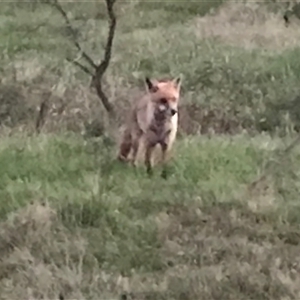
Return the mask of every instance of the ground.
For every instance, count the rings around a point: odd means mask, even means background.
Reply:
[[[215,299],[242,300],[257,299],[288,300],[300,298],[300,240],[299,167],[300,153],[297,146],[287,153],[283,150],[296,138],[300,119],[298,111],[300,66],[300,33],[295,19],[287,29],[282,18],[285,6],[280,3],[205,2],[201,3],[164,1],[160,4],[147,2],[128,2],[116,6],[118,22],[111,64],[104,78],[105,91],[116,108],[119,118],[117,124],[112,124],[95,94],[89,88],[91,78],[64,59],[77,56],[61,16],[46,4],[28,3],[2,3],[0,27],[1,72],[0,95],[1,136],[0,153],[0,281],[1,299],[104,299],[175,300]],[[143,85],[143,76],[174,76],[183,75],[179,138],[176,142],[167,180],[161,180],[158,165],[152,179],[147,178],[143,166],[136,170],[115,161],[118,127],[132,98]],[[89,3],[69,3],[65,5],[81,43],[96,61],[100,61],[107,28],[106,14],[102,2]],[[39,134],[34,130],[38,107],[47,98],[49,110]]]

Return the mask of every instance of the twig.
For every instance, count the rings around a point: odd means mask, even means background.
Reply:
[[[75,60],[69,59],[71,58],[66,58],[66,60],[78,67],[83,71],[88,74],[92,76],[94,76],[94,73],[88,69],[88,68],[77,61]]]
[[[285,22],[285,26],[288,27],[288,26],[290,22],[289,23],[289,18],[286,12],[283,17]]]
[[[49,99],[51,95],[52,94],[45,94],[44,97],[45,97],[44,99],[41,103],[39,109],[38,118],[37,116],[36,124],[35,128],[37,133],[40,133],[41,129],[43,126],[46,120],[46,116],[48,112],[49,108]]]
[[[105,49],[104,59],[102,60],[100,64],[97,68],[97,72],[96,73],[99,79],[100,78],[101,78],[106,70],[109,64],[111,58],[111,54],[113,43],[116,26],[116,18],[113,10],[113,6],[116,1],[117,0],[106,0],[107,9],[110,23],[109,26],[109,30],[106,44]]]
[[[58,10],[61,15],[62,15],[64,19],[68,29],[70,32],[72,36],[73,41],[76,47],[81,54],[84,59],[95,69],[97,68],[97,66],[89,55],[84,51],[82,49],[76,38],[76,34],[67,15],[67,14],[63,9],[61,5],[59,4],[58,0],[54,0],[52,1],[46,3],[48,3]]]

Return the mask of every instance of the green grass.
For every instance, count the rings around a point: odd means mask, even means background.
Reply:
[[[181,73],[184,77],[183,92],[183,105],[195,104],[203,111],[209,112],[221,109],[226,115],[221,117],[221,121],[235,120],[235,124],[250,130],[286,133],[287,128],[294,127],[299,128],[299,117],[292,108],[294,99],[298,95],[299,67],[299,52],[297,32],[285,28],[279,16],[276,24],[269,25],[268,11],[264,9],[253,9],[253,13],[246,15],[237,23],[233,23],[240,13],[234,11],[234,5],[228,12],[228,20],[216,14],[214,21],[207,19],[206,23],[198,23],[202,16],[206,16],[212,9],[216,9],[223,3],[217,1],[183,4],[175,1],[164,1],[160,4],[147,2],[128,3],[117,6],[118,24],[111,65],[107,73],[105,85],[108,93],[115,90],[126,94],[134,86],[139,85],[145,75],[156,77],[165,76],[176,76]],[[66,26],[60,14],[46,4],[37,4],[30,7],[23,4],[2,4],[5,13],[1,18],[0,53],[2,53],[2,73],[6,76],[13,72],[11,62],[26,63],[27,72],[33,74],[26,80],[31,82],[38,80],[50,86],[57,85],[59,80],[62,85],[75,89],[80,84],[87,84],[89,79],[79,70],[65,61],[66,57],[78,57],[70,38]],[[107,26],[103,3],[64,4],[64,8],[71,13],[71,18],[78,40],[96,61],[101,58]],[[252,15],[265,22],[260,32],[251,37]],[[216,31],[222,22],[228,24],[224,34],[208,34],[204,39],[202,31]],[[244,26],[244,22],[248,27],[244,31],[245,41],[249,41],[254,45],[245,49],[242,36],[236,35],[240,26]],[[115,95],[111,97],[118,110],[122,110],[124,98]],[[33,57],[38,61],[42,71],[36,71],[36,65],[29,65]],[[188,117],[195,123],[202,123],[202,117],[197,115]],[[277,38],[273,37],[270,27],[278,30]],[[219,118],[213,117],[212,123],[216,128]]]
[[[243,136],[230,139],[222,137],[212,139],[202,138],[191,138],[182,140],[177,143],[176,159],[172,161],[172,171],[168,180],[160,180],[158,166],[153,179],[148,178],[143,165],[136,171],[115,161],[112,152],[113,148],[105,146],[101,140],[87,141],[74,135],[61,136],[43,135],[36,137],[2,138],[0,157],[1,172],[0,181],[2,201],[0,207],[2,220],[15,211],[30,204],[34,200],[47,202],[57,212],[57,222],[44,233],[56,241],[49,246],[54,256],[51,262],[44,261],[43,266],[57,276],[68,276],[60,283],[55,281],[57,294],[74,295],[64,286],[76,276],[74,269],[69,275],[54,257],[71,256],[69,263],[79,267],[78,262],[65,248],[61,254],[54,231],[57,223],[67,235],[75,235],[72,239],[85,239],[86,262],[80,266],[82,274],[81,285],[72,289],[89,300],[87,286],[93,279],[88,274],[91,270],[90,263],[94,264],[94,276],[100,276],[101,280],[92,288],[116,299],[123,289],[116,287],[112,290],[103,286],[105,281],[100,272],[137,278],[132,283],[132,292],[159,293],[168,299],[182,299],[176,294],[178,289],[188,294],[186,299],[192,299],[199,292],[187,290],[197,288],[193,280],[199,280],[208,291],[203,294],[212,299],[217,299],[213,286],[219,281],[215,264],[224,264],[222,273],[238,278],[243,272],[243,260],[248,261],[256,246],[262,249],[257,259],[262,259],[266,250],[272,258],[264,262],[265,268],[270,268],[278,257],[289,261],[290,257],[276,252],[283,246],[281,240],[285,241],[286,255],[291,255],[299,233],[297,227],[299,206],[297,202],[298,185],[289,174],[285,178],[294,189],[293,194],[285,184],[274,186],[276,174],[266,183],[267,189],[254,188],[255,197],[246,189],[246,185],[257,178],[266,162],[279,156],[276,149],[283,146],[279,141],[270,139],[265,147],[258,147],[262,139]],[[268,293],[252,282],[260,262],[252,261],[253,272],[243,283],[249,291],[245,291],[224,277],[221,281],[220,293],[247,299],[255,295],[264,299]],[[30,227],[25,233],[25,241],[19,241],[18,232],[15,241],[17,247],[25,247],[33,256],[36,231],[42,228]],[[273,279],[268,285],[270,289],[281,288],[274,295],[274,300],[289,291],[289,287]],[[191,274],[185,275],[180,287],[171,283],[179,276],[175,270],[181,266],[190,269]],[[166,280],[170,286],[162,292],[156,291],[157,285],[141,283],[145,280]],[[201,273],[201,268],[207,268],[213,282],[208,283]],[[42,287],[35,291],[44,295],[53,295]],[[299,161],[299,156],[295,153],[291,158],[295,167]],[[37,218],[32,211],[33,216],[22,219],[32,222]],[[195,247],[203,242],[205,247],[196,251]],[[3,268],[8,268],[9,261],[2,260]],[[215,251],[222,251],[222,255],[217,259]],[[233,260],[238,265],[236,270],[232,266]],[[25,284],[22,276],[20,288]],[[17,274],[10,273],[16,281]],[[8,231],[3,236],[13,234]],[[56,271],[51,270],[55,263]],[[30,267],[25,262],[25,269]],[[275,248],[269,249],[268,244]],[[5,280],[0,285],[5,286]]]
[[[41,198],[52,199],[61,198],[66,199],[66,203],[72,202],[80,204],[89,203],[93,199],[105,194],[112,204],[116,198],[116,205],[126,205],[124,198],[128,193],[128,200],[141,198],[145,190],[150,190],[157,185],[158,190],[164,189],[168,196],[159,192],[153,197],[158,198],[156,202],[165,205],[173,196],[181,198],[188,190],[192,195],[196,192],[213,192],[216,198],[220,198],[223,193],[227,194],[238,184],[249,182],[257,173],[260,167],[268,156],[268,152],[264,153],[242,142],[235,144],[224,140],[216,141],[204,139],[198,140],[194,139],[182,141],[176,161],[172,167],[172,174],[167,182],[161,181],[158,170],[154,180],[149,180],[142,168],[137,173],[130,169],[113,161],[112,152],[101,154],[103,145],[99,144],[99,153],[95,153],[93,147],[89,142],[85,145],[83,140],[78,140],[78,137],[64,138],[53,136],[43,136],[39,138],[27,138],[15,140],[9,138],[5,142],[1,152],[0,163],[2,172],[0,178],[3,196],[8,199],[12,209],[16,208],[21,204],[25,204],[31,201],[33,193]],[[205,151],[198,151],[199,148],[205,148]],[[149,212],[150,208],[146,205],[145,209]],[[214,189],[217,183],[218,189]],[[7,204],[3,208],[8,208]]]
[[[285,28],[280,12],[284,9],[280,3],[246,4],[234,3],[230,6],[224,1],[181,2],[166,0],[159,3],[144,1],[128,1],[116,4],[117,27],[111,63],[103,81],[103,87],[121,119],[126,115],[125,111],[145,76],[158,77],[183,75],[182,95],[180,109],[180,140],[176,141],[174,157],[169,166],[168,180],[160,179],[160,166],[156,167],[153,178],[148,178],[144,166],[135,169],[115,161],[116,145],[112,140],[117,128],[111,128],[99,99],[88,88],[91,79],[65,59],[78,56],[62,17],[49,6],[39,3],[1,3],[0,22],[0,225],[0,299],[75,299],[204,300],[299,299],[299,189],[299,148],[285,156],[281,152],[299,127],[298,99],[299,95],[299,30],[292,26]],[[84,48],[96,61],[100,61],[107,32],[107,18],[103,2],[87,3],[75,2],[62,5],[69,13],[77,38]],[[41,135],[32,134],[38,105],[48,98],[49,109]],[[239,135],[222,135],[238,131]]]

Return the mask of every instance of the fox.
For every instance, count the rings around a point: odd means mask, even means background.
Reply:
[[[143,142],[145,150],[144,161],[147,173],[150,177],[153,173],[152,156],[154,148],[159,144],[162,151],[162,161],[163,169],[161,175],[163,178],[167,178],[166,169],[167,161],[176,138],[178,127],[178,107],[180,96],[181,86],[182,80],[180,75],[174,79],[151,79],[145,76],[144,83],[146,88],[146,92],[143,96],[133,103],[129,112],[127,120],[125,123],[125,129],[121,138],[118,154],[118,160],[125,162],[130,162],[129,157],[130,152],[132,152],[131,164],[136,167],[136,161],[138,150]]]

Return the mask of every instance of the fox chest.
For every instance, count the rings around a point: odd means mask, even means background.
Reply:
[[[148,139],[151,145],[152,144],[162,144],[160,145],[168,144],[171,134],[177,131],[177,123],[175,118],[174,117],[175,120],[157,120],[153,121],[149,127],[148,134]]]

